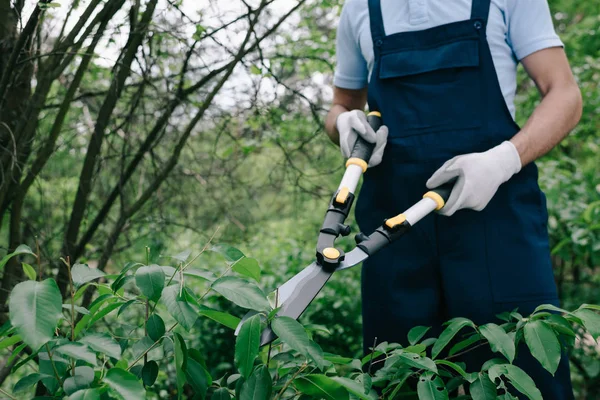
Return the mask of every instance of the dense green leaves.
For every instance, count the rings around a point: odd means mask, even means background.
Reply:
[[[226,276],[214,281],[211,288],[242,308],[252,309],[261,311],[270,309],[268,301],[264,293],[255,285],[236,277]]]
[[[10,320],[13,326],[19,334],[24,342],[36,350],[47,342],[53,337],[54,329],[62,315],[62,297],[58,288],[54,280],[48,279],[41,282],[29,281],[18,283],[10,294],[9,303]]]
[[[155,301],[160,298],[165,282],[165,275],[161,267],[156,265],[152,265],[150,266],[144,266],[137,269],[135,276],[136,285],[144,295],[149,299]]]
[[[524,327],[524,335],[525,341],[533,356],[541,363],[544,368],[554,375],[558,367],[561,357],[561,347],[554,331],[548,324],[540,320],[536,320],[527,322]]]
[[[510,336],[503,329],[497,325],[489,322],[488,324],[480,326],[480,332],[488,341],[493,352],[499,352],[505,356],[511,364],[513,362],[515,355],[515,347],[514,342]]]
[[[132,374],[120,368],[111,368],[107,373],[104,380],[108,385],[122,400],[139,399],[145,399],[146,393],[141,382]]]
[[[78,287],[86,283],[104,276],[105,274],[101,271],[95,268],[91,268],[87,265],[83,264],[76,264],[71,268],[71,273],[74,285]]]
[[[244,322],[239,332],[235,346],[235,364],[243,378],[248,378],[251,374],[254,363],[259,351],[261,331],[261,314],[256,314]]]

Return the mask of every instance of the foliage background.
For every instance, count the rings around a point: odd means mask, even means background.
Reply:
[[[145,258],[144,246],[151,246],[151,261],[161,264],[161,256],[190,248],[198,252],[212,235],[217,242],[232,243],[262,263],[264,288],[273,289],[312,261],[316,237],[327,202],[342,175],[341,159],[335,146],[326,139],[322,124],[331,95],[330,87],[335,60],[335,28],[342,1],[316,0],[298,2],[298,7],[263,44],[242,55],[234,46],[242,41],[248,25],[229,23],[245,12],[244,2],[159,2],[134,57],[129,75],[111,113],[103,117],[102,110],[111,93],[110,85],[126,55],[118,52],[131,46],[131,25],[140,28],[144,12],[153,1],[120,2],[120,10],[111,18],[72,101],[46,163],[19,204],[5,199],[2,205],[1,245],[7,252],[21,242],[34,246],[37,237],[47,275],[60,274],[57,254],[68,255],[72,245],[67,238],[82,181],[80,175],[94,135],[106,131],[102,149],[92,165],[88,199],[78,223],[83,233],[97,216],[112,188],[117,187],[120,195],[91,238],[84,244],[77,260],[113,273],[120,270],[126,261]],[[599,97],[600,65],[600,1],[549,0],[553,18],[584,96],[584,111],[581,123],[564,142],[539,162],[542,186],[548,197],[553,260],[561,299],[567,309],[583,303],[600,303],[600,140]],[[356,269],[335,275],[301,321],[326,328],[315,332],[315,339],[328,352],[356,356],[361,350],[360,271]],[[240,58],[211,103],[207,100],[217,84],[212,81],[180,102],[129,182],[119,187],[124,167],[158,121],[159,114],[173,99],[180,81],[185,88],[236,57],[236,50]],[[82,61],[78,55],[53,79],[34,119],[29,146],[35,152],[42,149]],[[40,87],[43,62],[54,58],[41,56],[52,52],[56,34],[70,9],[77,13],[91,2],[62,2],[60,9],[49,8],[32,34],[33,63],[24,62],[33,91]],[[196,344],[216,373],[232,368],[234,338],[232,332],[207,319],[198,321]],[[580,398],[600,393],[600,347],[589,344],[572,353],[573,376]],[[25,178],[18,171],[31,171],[31,159],[11,163],[10,138],[2,131],[2,192],[16,193],[14,184]],[[517,102],[517,121],[522,124],[540,99],[534,86],[520,69]],[[256,36],[297,3],[272,1],[257,21]],[[167,178],[155,188],[153,184],[176,150],[176,143],[189,126],[191,133]],[[23,278],[19,265],[7,264],[3,273],[2,294]],[[208,256],[201,259],[203,268],[222,269],[222,259]],[[6,66],[10,35],[3,32],[4,53],[0,67]],[[203,117],[191,126],[191,117],[205,106]],[[32,104],[31,90],[25,89],[24,106]],[[185,74],[179,72],[187,55],[190,61]],[[137,202],[147,190],[151,196],[138,206]],[[13,376],[5,381],[6,388],[14,384]],[[14,2],[2,1],[3,11]],[[202,36],[217,30],[221,33],[208,37]],[[123,220],[132,205],[137,208]],[[240,316],[244,311],[231,309]],[[3,122],[12,116],[2,115]]]

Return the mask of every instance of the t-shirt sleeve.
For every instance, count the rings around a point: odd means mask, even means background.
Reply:
[[[353,20],[353,16],[358,14],[351,9],[356,2],[350,1],[346,1],[342,9],[337,31],[336,44],[336,59],[337,61],[334,76],[334,85],[341,88],[354,90],[361,89],[366,86],[368,79],[368,70],[367,63],[362,54],[360,48],[357,38],[356,24]]]
[[[506,8],[508,28],[508,40],[517,59],[521,60],[527,56],[535,52],[546,48],[555,47],[562,47],[563,43],[555,32],[549,6],[547,0],[506,0]]]

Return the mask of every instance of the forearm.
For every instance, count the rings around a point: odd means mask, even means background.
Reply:
[[[543,98],[519,133],[510,140],[515,146],[518,152],[523,166],[539,158],[548,152],[569,134],[578,122],[582,112],[582,101],[579,89],[574,81],[549,90]]]
[[[326,118],[325,127],[327,133],[329,137],[335,144],[339,144],[339,134],[337,130],[336,123],[337,118],[341,113],[349,111],[347,108],[339,104],[334,104],[329,111]]]

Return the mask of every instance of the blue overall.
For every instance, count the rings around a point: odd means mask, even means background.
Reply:
[[[537,167],[532,162],[499,188],[484,211],[460,210],[450,217],[430,215],[415,225],[409,233],[364,262],[362,274],[364,347],[366,352],[375,340],[405,343],[408,330],[416,325],[435,326],[439,334],[441,323],[453,317],[466,317],[478,324],[490,322],[502,323],[494,316],[518,307],[521,313],[530,313],[539,303],[559,304],[551,265],[547,225],[546,199],[537,182]],[[389,127],[389,137],[382,163],[366,172],[356,207],[356,217],[362,232],[372,232],[383,220],[403,211],[418,201],[427,190],[424,183],[444,162],[457,155],[485,151],[514,136],[520,130],[509,113],[499,85],[486,37],[486,24],[491,0],[473,0],[471,19],[423,30],[385,35],[380,0],[369,0],[370,23],[375,55],[374,64],[368,88],[369,108],[381,112],[383,123]],[[573,398],[567,356],[563,358],[554,378],[525,349],[521,350],[515,363],[531,375],[542,392],[544,400]],[[482,347],[467,359],[469,371],[478,371],[482,361],[495,357]]]

